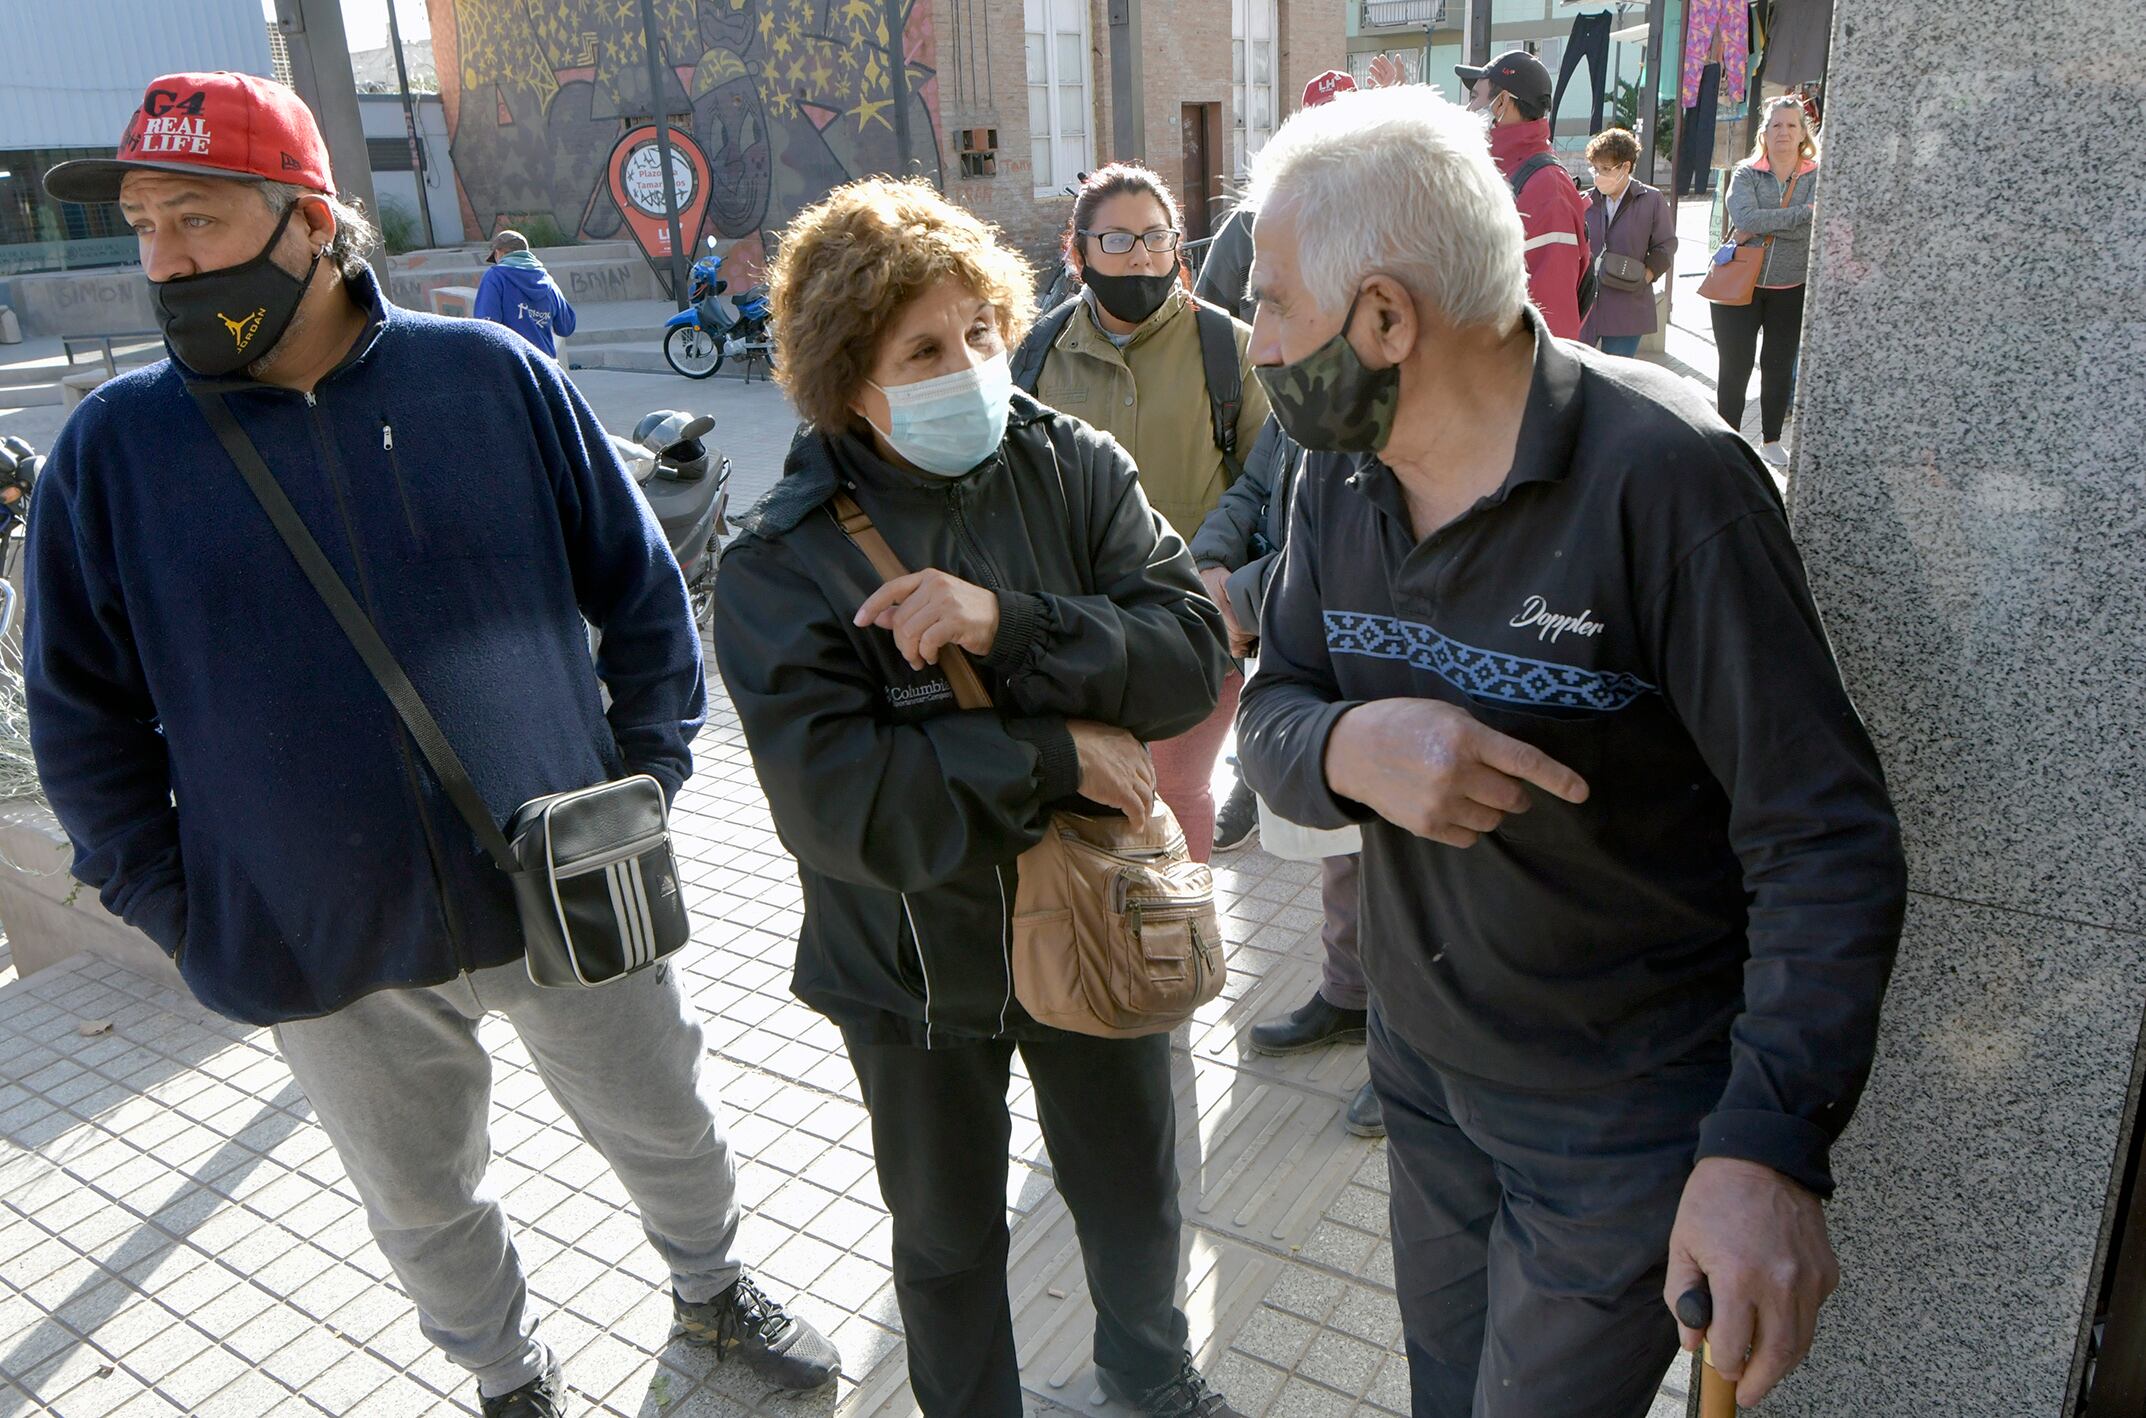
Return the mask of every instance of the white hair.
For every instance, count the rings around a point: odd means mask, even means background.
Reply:
[[[1369,275],[1389,275],[1458,326],[1507,324],[1527,300],[1522,227],[1508,184],[1490,158],[1485,123],[1426,85],[1405,85],[1349,93],[1291,116],[1253,159],[1248,205],[1261,212],[1284,212],[1296,231],[1301,279],[1322,312],[1342,309]]]

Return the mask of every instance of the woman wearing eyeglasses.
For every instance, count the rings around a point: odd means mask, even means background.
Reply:
[[[1112,434],[1133,457],[1147,501],[1185,538],[1197,530],[1231,483],[1235,473],[1217,442],[1203,362],[1196,302],[1180,260],[1181,222],[1178,204],[1163,179],[1141,165],[1121,163],[1094,172],[1076,198],[1065,249],[1083,279],[1082,307],[1063,323],[1046,356],[1034,390],[1040,400]],[[1176,815],[1195,860],[1207,861],[1213,847],[1216,810],[1210,781],[1237,704],[1242,676],[1232,672],[1213,716],[1183,736],[1151,744],[1158,793]],[[1234,429],[1239,460],[1249,451],[1268,414],[1267,400],[1244,355],[1250,328],[1231,317],[1243,398]]]

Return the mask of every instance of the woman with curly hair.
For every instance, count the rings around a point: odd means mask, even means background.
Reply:
[[[1057,1184],[1076,1222],[1097,1314],[1093,1355],[1104,1390],[1157,1418],[1224,1418],[1232,1412],[1189,1362],[1186,1319],[1174,1303],[1180,1225],[1168,1035],[1103,1040],[1037,1025],[1015,999],[1009,956],[1016,859],[1041,837],[1053,805],[1080,798],[1145,819],[1155,788],[1145,742],[1182,732],[1211,714],[1227,664],[1218,621],[1181,539],[1147,505],[1134,464],[1115,441],[1012,390],[1006,350],[1030,320],[1030,269],[985,224],[922,183],[872,178],[840,188],[792,224],[774,269],[771,294],[785,386],[806,422],[777,487],[753,512],[723,560],[715,610],[717,655],[782,839],[798,860],[804,907],[792,989],[840,1027],[871,1121],[881,1191],[892,1215],[894,1277],[916,1403],[930,1418],[1017,1418],[1023,1406],[1006,1281],[1009,1063],[1022,1053]],[[883,584],[833,504],[852,497],[910,572]],[[940,658],[958,645],[989,689],[995,708],[960,709]]]

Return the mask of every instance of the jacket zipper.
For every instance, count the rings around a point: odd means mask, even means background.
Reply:
[[[948,495],[957,537],[975,554],[986,588],[995,591],[1004,588],[1004,578],[973,532],[963,510],[965,491],[957,487],[949,490]]]
[[[451,951],[461,972],[466,974],[471,968],[453,902],[445,887],[444,852],[425,804],[407,730],[391,706],[387,709],[395,724],[394,736],[405,773],[405,779],[425,841],[436,894]],[[303,395],[328,474],[340,521],[350,546],[360,599],[369,618],[379,623],[361,548],[350,512],[340,466],[316,390]]]
[[[393,480],[415,551],[421,555],[424,551],[424,539],[419,529],[400,464],[395,451],[394,434],[391,422],[383,418],[381,423],[382,447],[387,454]]]

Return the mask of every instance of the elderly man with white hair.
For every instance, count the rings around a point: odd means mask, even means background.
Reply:
[[[1284,429],[1318,455],[1304,473],[1238,729],[1247,779],[1283,815],[1318,827],[1363,824],[1361,953],[1372,988],[1369,1057],[1390,1135],[1393,1246],[1417,1418],[1641,1418],[1679,1344],[1699,1341],[1670,1308],[1691,1290],[1711,1288],[1714,1363],[1753,1404],[1802,1358],[1837,1274],[1820,1203],[1834,1187],[1828,1154],[1861,1094],[1902,919],[1905,875],[1897,825],[1872,746],[1840,681],[1771,480],[1748,446],[1672,376],[1550,336],[1526,298],[1521,228],[1478,121],[1420,87],[1351,94],[1288,121],[1255,160],[1254,361]]]

